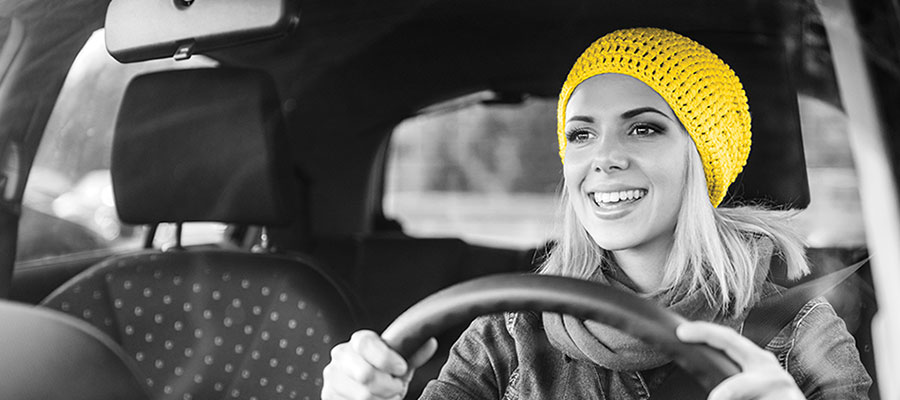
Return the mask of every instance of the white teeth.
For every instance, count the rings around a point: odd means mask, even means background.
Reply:
[[[594,192],[593,197],[594,201],[599,204],[604,203],[617,203],[621,201],[634,200],[640,199],[646,194],[646,190],[640,189],[635,190],[630,190],[614,192]]]

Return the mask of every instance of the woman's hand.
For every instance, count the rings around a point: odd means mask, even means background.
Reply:
[[[781,367],[773,354],[757,346],[751,341],[729,328],[711,323],[695,321],[683,323],[677,327],[676,334],[681,341],[691,343],[704,343],[723,351],[740,366],[742,372],[727,379],[712,390],[708,398],[710,400],[756,399],[765,400],[783,400],[806,399],[790,374]]]
[[[354,332],[349,342],[336,345],[331,352],[332,361],[323,369],[324,381],[322,393],[322,400],[355,399],[391,399],[402,400],[405,395],[414,370],[431,358],[437,347],[437,342],[433,337],[413,355],[408,364],[402,357],[387,346],[376,332],[365,330]]]

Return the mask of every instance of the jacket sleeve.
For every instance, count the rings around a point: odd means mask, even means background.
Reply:
[[[503,318],[500,314],[477,318],[451,348],[448,360],[442,369],[438,378],[428,383],[420,399],[500,399],[509,379],[511,373],[515,368],[515,344],[505,327]]]
[[[831,305],[824,298],[816,298],[807,303],[798,313],[793,322],[793,333],[781,352],[777,353],[780,360],[793,377],[807,398],[811,400],[828,399],[868,399],[868,390],[872,382],[862,363],[853,338],[847,330],[843,320],[837,316]]]

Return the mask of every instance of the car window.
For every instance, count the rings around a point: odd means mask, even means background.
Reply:
[[[556,154],[556,99],[528,99],[519,104],[484,104],[491,94],[476,94],[438,105],[402,122],[393,131],[389,147],[383,203],[384,215],[399,222],[407,234],[418,237],[459,237],[471,243],[510,248],[527,248],[541,245],[551,238],[562,166]],[[843,111],[831,102],[812,95],[799,94],[798,101],[803,132],[811,200],[810,205],[796,216],[795,224],[811,247],[857,247],[866,245],[856,173],[849,145],[847,120]]]
[[[810,205],[796,217],[796,225],[803,234],[809,246],[814,248],[831,247],[864,247],[866,243],[857,174],[848,135],[849,131],[848,119],[843,111],[834,105],[813,96],[799,94],[798,101],[804,138],[804,145],[810,193]]]
[[[144,228],[123,224],[117,217],[109,170],[113,129],[118,108],[129,80],[139,74],[166,69],[216,66],[213,60],[200,56],[185,61],[159,60],[130,64],[120,64],[107,53],[104,40],[104,32],[100,29],[90,37],[72,65],[47,124],[30,173],[23,199],[22,215],[20,219],[17,261],[25,261],[92,251],[141,247]],[[185,224],[185,244],[220,240],[224,231],[223,226],[204,224],[196,226]]]
[[[485,104],[479,100],[465,105],[465,98],[446,107],[437,106],[423,114],[404,121],[394,131],[390,143],[383,203],[385,216],[398,221],[407,234],[420,237],[459,237],[471,243],[510,248],[526,248],[538,246],[548,240],[555,213],[557,193],[563,167],[556,153],[555,116],[556,100],[529,98],[518,104]],[[478,95],[466,98],[478,100]]]

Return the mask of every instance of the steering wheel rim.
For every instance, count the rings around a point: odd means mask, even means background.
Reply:
[[[609,286],[574,278],[531,274],[499,274],[475,279],[446,288],[422,300],[397,317],[382,333],[382,339],[393,349],[407,359],[430,338],[452,326],[486,314],[509,311],[544,311],[571,315],[581,319],[598,321],[620,330],[655,346],[696,379],[707,392],[729,377],[740,372],[740,368],[721,351],[704,344],[692,344],[681,342],[675,334],[676,327],[686,319],[647,300]]]

